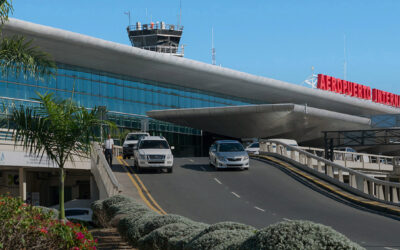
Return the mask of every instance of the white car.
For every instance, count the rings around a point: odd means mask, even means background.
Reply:
[[[91,209],[89,208],[65,208],[65,217],[68,219],[73,219],[89,222],[93,221],[92,220],[92,215],[93,213]]]
[[[143,168],[158,169],[166,169],[168,173],[172,173],[173,169],[173,155],[171,149],[174,149],[174,147],[170,147],[167,141],[164,137],[160,136],[147,136],[140,139],[137,146],[134,151],[135,165],[137,171],[140,172]]]
[[[138,142],[141,137],[149,136],[149,133],[141,132],[132,132],[134,133],[130,133],[127,135],[123,144],[123,159],[129,158],[134,155],[134,149],[137,145]]]
[[[214,166],[216,170],[224,168],[239,168],[242,170],[249,170],[249,158],[248,154],[240,142],[233,140],[221,140],[216,142],[209,148],[209,163]]]
[[[259,142],[255,142],[246,147],[246,149],[245,149],[248,154],[252,154],[257,155],[259,154],[260,146]]]

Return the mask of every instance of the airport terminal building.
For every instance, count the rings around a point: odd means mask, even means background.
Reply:
[[[37,105],[32,99],[36,97],[35,90],[41,93],[52,92],[62,98],[72,98],[78,103],[88,108],[96,106],[105,106],[109,112],[107,118],[113,121],[121,128],[139,130],[143,128],[143,121],[147,121],[149,133],[165,136],[170,143],[176,147],[178,155],[200,155],[211,139],[220,136],[235,138],[292,138],[304,144],[316,144],[321,141],[321,130],[356,129],[370,128],[373,124],[373,115],[400,114],[400,101],[396,102],[396,96],[383,94],[356,84],[321,75],[318,89],[313,89],[277,80],[249,74],[164,53],[133,47],[63,30],[11,18],[3,27],[3,34],[7,36],[21,35],[34,40],[35,45],[52,55],[57,64],[58,69],[55,78],[41,81],[30,78],[16,77],[12,74],[0,79],[0,101],[6,104],[5,107],[12,105]],[[163,29],[163,27],[149,27],[145,29]],[[3,115],[8,112],[2,108]]]

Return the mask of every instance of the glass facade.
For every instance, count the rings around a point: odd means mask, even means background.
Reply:
[[[253,104],[254,101],[239,99],[234,97],[221,95],[164,83],[155,82],[133,78],[85,68],[62,64],[58,64],[56,77],[43,81],[32,78],[17,77],[13,74],[0,78],[0,97],[5,105],[37,105],[32,99],[37,97],[36,91],[40,93],[52,92],[61,99],[71,98],[80,105],[89,108],[96,106],[105,106],[109,112],[107,118],[117,123],[118,127],[134,130],[141,130],[141,120],[147,119],[146,112],[152,110],[227,106]],[[184,144],[196,144],[196,138],[190,140],[175,138],[178,134],[197,137],[202,133],[198,130],[149,119],[149,131],[154,134],[170,137],[170,144],[178,144],[180,140]]]

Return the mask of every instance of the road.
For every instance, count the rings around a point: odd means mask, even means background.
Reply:
[[[150,170],[138,174],[150,193],[166,212],[185,216],[194,220],[209,223],[214,223],[222,221],[234,221],[252,225],[258,228],[262,228],[285,219],[296,219],[309,220],[327,225],[344,234],[352,240],[370,249],[380,248],[393,249],[400,249],[400,221],[352,206],[331,197],[316,189],[306,185],[286,173],[277,167],[255,160],[250,161],[250,170],[246,171],[233,170],[223,171],[216,171],[208,165],[208,158],[176,158],[174,166],[174,172],[170,174]],[[127,160],[128,164],[133,165],[133,160]]]

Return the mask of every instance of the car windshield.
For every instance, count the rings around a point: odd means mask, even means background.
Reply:
[[[166,141],[160,140],[143,140],[140,145],[140,149],[169,149],[169,147]]]
[[[142,137],[147,136],[147,134],[131,134],[127,136],[126,140],[138,140]]]
[[[237,152],[244,151],[244,149],[242,145],[238,143],[223,143],[219,145],[219,152]]]
[[[259,148],[259,143],[255,143],[251,145],[250,148]]]

